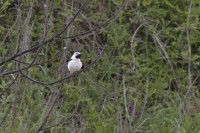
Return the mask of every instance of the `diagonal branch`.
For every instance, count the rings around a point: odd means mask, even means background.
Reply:
[[[119,8],[112,17],[110,17],[107,21],[103,23],[98,26],[97,26],[90,30],[85,32],[80,33],[76,35],[65,37],[60,37],[60,36],[56,38],[68,39],[73,38],[75,38],[81,36],[83,36],[95,31],[99,30],[100,28],[105,27],[110,23],[111,23],[112,20],[114,20],[124,7],[128,1],[129,0],[124,0],[124,1]]]
[[[101,50],[98,56],[93,62],[88,65],[83,69],[72,75],[70,75],[66,77],[56,81],[48,83],[43,82],[33,79],[30,77],[26,75],[21,71],[20,72],[23,76],[34,83],[37,83],[43,85],[53,85],[59,83],[60,83],[65,80],[69,79],[78,74],[82,72],[98,62],[100,58],[101,58],[106,47],[106,46],[105,44],[102,50]]]
[[[83,9],[88,1],[89,0],[85,0],[81,7],[80,8],[77,12],[73,17],[69,23],[67,24],[63,30],[57,33],[53,36],[39,44],[36,45],[31,48],[21,52],[17,53],[16,53],[10,57],[5,60],[1,62],[0,61],[0,66],[1,66],[7,62],[8,62],[16,58],[17,57],[18,57],[32,51],[33,50],[38,48],[52,41],[56,38],[63,34],[68,28],[72,23],[78,15]]]
[[[65,37],[60,37],[60,35],[66,30],[63,30],[61,34],[61,31],[60,34],[57,36],[52,37],[51,41],[52,41],[56,38],[61,38],[65,39],[74,38],[81,36],[86,35],[108,25],[109,23],[110,22],[117,17],[117,16],[123,8],[128,1],[129,0],[124,0],[124,1],[114,15],[105,22],[102,24],[88,31],[81,33],[80,33],[76,35]],[[6,60],[0,63],[0,66],[4,64],[9,61],[14,60],[18,62],[15,58],[22,55],[27,53],[35,49],[41,48],[41,46],[42,46],[48,42],[50,42],[50,39],[49,39],[45,41],[43,39],[42,44],[40,44],[36,45],[29,49],[17,54],[17,53],[12,56]],[[29,69],[31,67],[38,65],[36,62],[36,64],[32,64],[34,63],[37,56],[36,54],[35,58],[32,63],[31,63],[27,66],[23,68],[22,68],[19,70],[14,70],[6,72],[1,73],[0,76],[0,77],[11,74],[16,73],[23,70]],[[74,19],[73,18],[65,29],[67,29],[69,26],[73,21],[75,18],[74,16]],[[76,15],[78,15],[78,12],[79,14],[82,8],[81,8],[78,10]],[[46,62],[41,63],[43,64],[49,62],[50,60]],[[58,57],[57,55],[55,58]],[[60,55],[60,54],[61,53],[57,54]],[[84,6],[83,4],[82,7]],[[24,64],[26,64],[25,62]]]

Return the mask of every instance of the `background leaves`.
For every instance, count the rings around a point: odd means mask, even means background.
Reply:
[[[124,1],[118,0],[96,0],[89,1],[70,26],[61,36],[56,37],[46,44],[16,58],[5,62],[0,67],[0,97],[0,127],[1,132],[53,132],[57,133],[64,132],[172,132],[200,132],[200,127],[199,125],[200,121],[199,113],[200,109],[199,99],[200,79],[200,49],[199,28],[200,4],[199,0],[183,1],[176,0],[172,1],[168,0],[161,1],[157,0],[138,0],[126,1],[126,7],[122,6]],[[18,2],[10,0],[11,1],[2,2],[0,10],[0,62],[4,61],[13,55],[17,52],[22,52],[39,44],[43,41],[62,31],[80,8],[84,1],[77,0],[69,1],[71,0],[61,1],[57,0],[51,1],[31,1],[27,0]],[[65,61],[70,58],[74,51],[79,51],[83,53],[82,61],[87,65],[94,61],[94,64],[83,71],[53,85],[45,85],[33,81],[35,80],[46,83],[53,82],[66,77],[68,74]],[[102,57],[95,62],[96,58],[100,57],[100,51],[106,47]],[[117,11],[121,7],[123,7],[114,19],[110,19]],[[93,29],[105,23],[98,31]],[[94,30],[86,34],[81,33]],[[81,36],[76,36],[77,34],[82,34]]]

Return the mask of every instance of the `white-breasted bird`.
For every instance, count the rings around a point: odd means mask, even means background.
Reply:
[[[68,63],[68,69],[70,72],[70,74],[74,74],[72,73],[79,71],[82,67],[83,65],[80,59],[81,57],[81,53],[79,52],[75,52],[71,58],[71,59]]]

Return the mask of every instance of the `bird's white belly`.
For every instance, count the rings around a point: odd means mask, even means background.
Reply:
[[[82,66],[82,62],[79,60],[71,60],[68,64],[68,71],[69,69],[70,73],[73,73],[80,70]]]

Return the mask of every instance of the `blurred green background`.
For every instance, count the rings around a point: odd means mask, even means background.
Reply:
[[[85,132],[86,133],[126,133],[130,132],[143,133],[147,132],[154,133],[196,133],[200,132],[200,32],[200,0],[130,0],[126,1],[118,0],[89,0],[70,26],[61,36],[47,43],[41,47],[33,50],[1,65],[0,90],[1,94],[0,103],[0,133],[30,133],[34,132],[49,133]],[[14,0],[2,0],[0,4],[0,61],[7,59],[17,52],[21,52],[34,46],[51,37],[62,30],[70,21],[79,9],[84,1],[82,0],[48,0],[44,1],[36,0],[24,0],[19,2]],[[106,46],[101,58],[93,65],[83,71],[68,79],[53,85],[45,85],[31,81],[25,75],[35,80],[46,83],[50,83],[61,79],[68,75],[66,60],[70,58],[75,51],[83,52],[82,61],[86,66],[95,60],[104,46]],[[66,39],[66,37],[76,35],[91,30],[109,20],[110,22],[97,30],[81,36]],[[28,66],[32,63],[35,63],[31,67],[20,72],[12,73],[14,71]],[[11,74],[3,75],[1,73],[11,72]],[[109,19],[116,14],[115,18]],[[120,10],[123,4],[126,5]],[[15,77],[16,81],[12,83]]]

